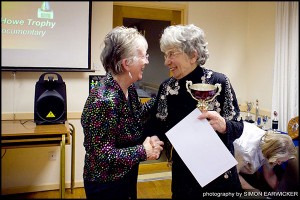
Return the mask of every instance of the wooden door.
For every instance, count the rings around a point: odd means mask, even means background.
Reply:
[[[123,19],[126,18],[142,19],[155,20],[170,21],[170,24],[174,25],[177,24],[181,24],[182,22],[182,11],[178,10],[174,10],[160,9],[154,8],[136,7],[130,6],[114,5],[113,8],[113,27],[119,26],[123,25]]]
[[[164,60],[163,55],[159,47],[159,41],[160,35],[165,27],[169,25],[183,24],[185,7],[184,5],[177,5],[177,7],[169,7],[164,3],[156,2],[138,3],[140,2],[132,3],[120,2],[118,3],[114,2],[113,11],[113,27],[120,26],[136,27],[145,36],[147,40],[149,45],[148,52],[150,54],[149,63],[144,72],[142,83],[144,89],[146,86],[151,91],[149,88],[158,88],[159,84],[164,80],[171,76],[171,74],[168,68],[164,66]],[[149,99],[147,98],[142,98],[142,101]]]

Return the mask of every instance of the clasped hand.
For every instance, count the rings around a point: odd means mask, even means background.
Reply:
[[[163,145],[164,145],[163,141],[159,140],[160,139],[156,136],[151,136],[153,137],[147,137],[143,143],[144,148],[145,148],[147,156],[147,160],[155,160],[159,158],[160,156],[160,154],[163,149]]]

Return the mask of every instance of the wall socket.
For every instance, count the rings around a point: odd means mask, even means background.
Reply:
[[[48,159],[51,161],[55,161],[57,158],[57,152],[55,151],[52,151],[48,152]]]

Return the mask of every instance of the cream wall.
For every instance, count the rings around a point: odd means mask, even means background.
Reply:
[[[272,104],[272,86],[273,76],[275,37],[275,20],[276,2],[196,2],[189,3],[188,23],[193,23],[203,29],[206,33],[210,55],[209,61],[205,65],[205,67],[224,73],[229,77],[234,88],[240,104],[245,104],[247,100],[254,102],[257,98],[260,104],[260,108],[264,110],[270,111]]]
[[[246,93],[247,100],[254,101],[258,98],[260,102],[261,108],[271,111],[272,107],[272,94],[273,76],[273,72],[275,57],[275,26],[276,6],[276,2],[258,2],[254,3],[249,3],[248,14],[248,27],[246,47],[246,67],[245,80],[247,84]]]
[[[244,80],[246,65],[246,44],[248,16],[247,17],[249,3],[239,2],[235,3],[231,2],[219,2],[205,3],[199,2],[197,3],[190,3],[189,8],[188,22],[193,23],[201,28],[205,31],[208,44],[208,49],[210,53],[210,57],[205,66],[206,67],[225,74],[228,76],[235,90],[237,96],[240,103],[243,103],[247,99],[246,84],[240,84]]]
[[[258,98],[262,109],[270,111],[271,107],[272,87],[272,77],[274,61],[275,15],[276,2],[187,2],[187,21],[203,28],[207,35],[208,46],[210,53],[210,58],[205,66],[225,74],[229,77],[237,95],[240,104],[244,104],[247,100],[254,101]],[[1,187],[2,193],[10,193],[54,189],[58,189],[59,171],[59,147],[44,147],[43,148],[9,149],[1,161]],[[78,72],[72,73],[68,72],[60,73],[66,83],[67,89],[67,108],[69,121],[75,125],[76,133],[76,158],[75,187],[82,187],[82,171],[84,158],[83,137],[82,128],[79,120],[81,112],[88,94],[88,74],[105,74],[99,62],[100,44],[104,36],[112,27],[112,20],[113,2],[93,2],[92,37],[92,62],[97,69],[96,73]],[[16,113],[17,117],[24,113],[29,113],[29,118],[33,116],[34,102],[34,90],[36,81],[42,73],[36,72],[31,73],[25,72],[18,72],[14,75],[10,72],[1,72],[2,90],[1,97],[2,117],[13,117],[7,114]],[[70,182],[70,144],[66,148],[66,181],[68,186]],[[56,161],[48,161],[48,151],[56,151],[58,156]]]

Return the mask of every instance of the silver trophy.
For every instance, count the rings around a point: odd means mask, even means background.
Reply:
[[[253,122],[251,113],[250,113],[252,108],[254,104],[253,102],[248,102],[247,100],[246,104],[247,108],[247,113],[245,121]]]
[[[186,85],[187,91],[191,94],[192,98],[198,101],[197,107],[201,110],[199,111],[208,110],[208,103],[215,99],[216,96],[220,94],[221,90],[221,84],[218,84],[218,83],[214,85],[210,84],[205,84],[201,83],[193,84],[192,81],[186,81]]]

